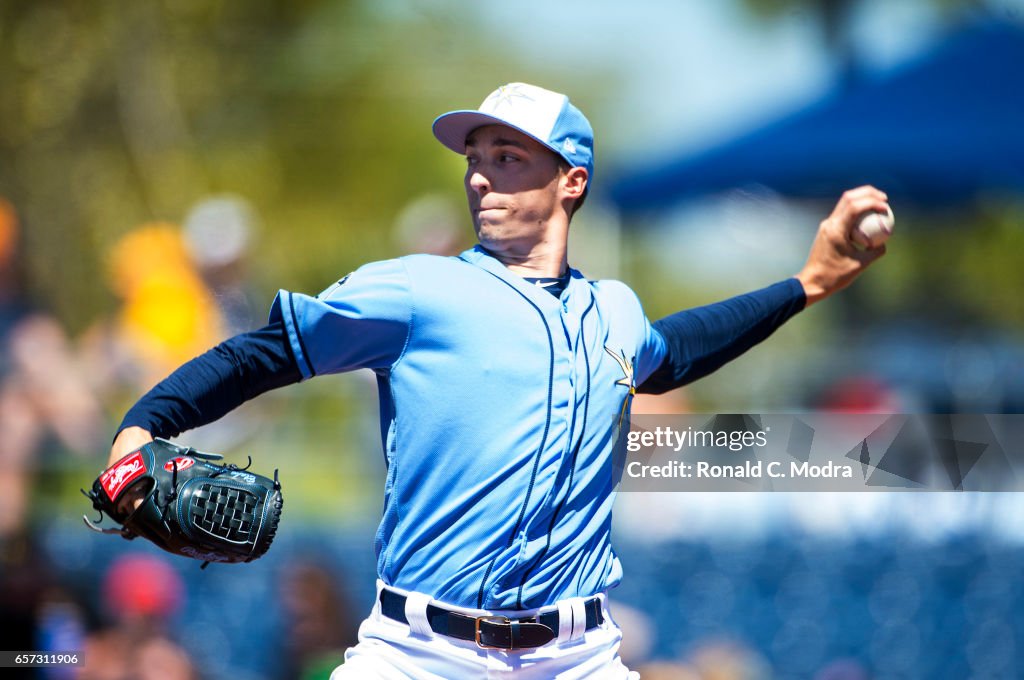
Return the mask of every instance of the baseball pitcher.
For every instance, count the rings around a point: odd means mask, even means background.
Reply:
[[[612,447],[635,392],[662,393],[707,375],[764,339],[800,310],[850,284],[885,248],[857,249],[850,233],[863,213],[888,210],[886,194],[870,186],[847,191],[818,229],[804,268],[794,277],[739,297],[649,322],[632,289],[615,280],[592,281],[570,266],[567,245],[569,225],[595,178],[593,130],[585,115],[562,94],[515,82],[493,91],[478,109],[449,112],[434,120],[433,133],[444,146],[466,157],[464,188],[479,244],[456,257],[417,255],[367,264],[314,296],[281,290],[273,302],[266,327],[234,337],[178,369],[135,404],[125,417],[109,456],[112,465],[146,446],[216,419],[262,392],[322,375],[369,367],[379,382],[382,445],[387,467],[384,510],[376,536],[377,600],[333,678],[635,678],[618,658],[620,635],[605,597],[624,575],[610,540],[613,493]],[[148,502],[128,494],[129,505]]]

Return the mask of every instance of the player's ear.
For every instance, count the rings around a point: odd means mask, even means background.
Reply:
[[[582,198],[586,190],[588,182],[588,174],[586,169],[581,167],[572,167],[565,169],[562,179],[562,188],[565,193],[565,197],[577,201]]]

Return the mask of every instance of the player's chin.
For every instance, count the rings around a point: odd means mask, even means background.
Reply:
[[[478,218],[474,220],[474,226],[477,237],[480,243],[485,246],[502,242],[504,240],[506,230],[499,224],[492,220]]]

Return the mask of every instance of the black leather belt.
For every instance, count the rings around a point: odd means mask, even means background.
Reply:
[[[429,604],[426,608],[426,615],[430,628],[437,634],[468,641],[474,641],[480,648],[508,650],[539,647],[551,641],[557,636],[559,628],[559,615],[557,610],[543,613],[533,617],[513,619],[503,616],[485,616],[475,617],[451,611]],[[385,588],[380,593],[381,612],[384,616],[408,625],[405,612],[406,597]],[[603,624],[603,617],[600,599],[595,597],[585,601],[586,621],[586,631]]]

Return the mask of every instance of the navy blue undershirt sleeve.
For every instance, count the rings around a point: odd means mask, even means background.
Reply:
[[[706,306],[685,310],[656,321],[651,325],[665,338],[667,353],[662,363],[636,391],[643,393],[660,394],[692,382],[713,372],[768,337],[785,322],[806,306],[806,295],[798,279],[791,278],[760,290]]]
[[[190,429],[215,421],[244,402],[272,389],[299,382],[301,375],[288,342],[283,322],[278,320],[260,329],[235,336],[183,365],[143,396],[125,415],[118,432],[130,426],[142,427],[156,437],[170,438]]]

